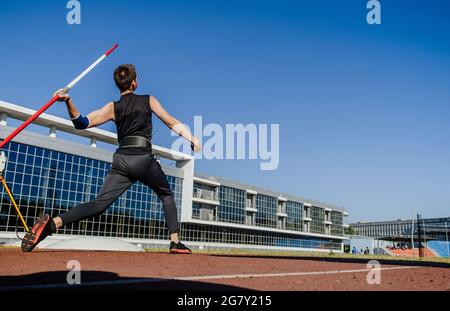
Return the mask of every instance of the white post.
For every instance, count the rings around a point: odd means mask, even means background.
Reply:
[[[50,125],[49,132],[49,137],[54,138],[56,138],[56,126],[52,125],[51,127]]]
[[[184,222],[192,220],[192,208],[193,188],[194,180],[193,182],[194,174],[194,158],[186,160],[180,160],[176,161],[176,167],[184,170],[184,176],[182,184],[182,194],[181,213],[181,217],[180,222]]]
[[[97,138],[93,137],[91,137],[90,143],[90,147],[95,148],[96,148]]]
[[[8,115],[4,112],[3,111],[0,115],[0,125],[7,126],[7,119]]]

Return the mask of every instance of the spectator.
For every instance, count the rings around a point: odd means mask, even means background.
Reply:
[[[357,254],[357,250],[355,246],[353,246],[352,250],[352,254]]]
[[[367,246],[364,252],[366,254],[370,254],[370,251],[368,247]]]

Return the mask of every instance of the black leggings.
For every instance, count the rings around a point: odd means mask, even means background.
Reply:
[[[150,153],[141,155],[127,155],[114,153],[112,167],[105,179],[99,194],[94,200],[77,206],[60,215],[64,226],[91,217],[99,215],[103,212],[123,193],[136,181],[140,181],[154,191],[162,202],[164,210],[165,219],[170,233],[177,233],[179,230],[176,207],[173,194],[171,190],[166,176],[162,170],[160,165]]]

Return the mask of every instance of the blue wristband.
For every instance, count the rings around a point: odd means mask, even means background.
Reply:
[[[88,118],[83,116],[80,114],[77,118],[73,119],[72,120],[73,123],[75,128],[78,129],[84,129],[88,128],[89,124],[89,120]]]

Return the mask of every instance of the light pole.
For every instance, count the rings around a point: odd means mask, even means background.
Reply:
[[[413,257],[415,257],[414,240],[414,218],[415,210],[413,210],[413,213],[411,225],[411,240],[413,253]]]
[[[447,257],[450,257],[450,245],[448,239],[448,231],[447,222],[445,222],[446,239],[447,245]]]

